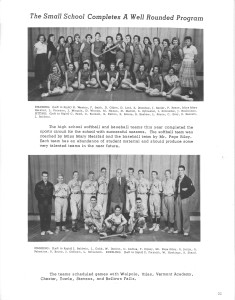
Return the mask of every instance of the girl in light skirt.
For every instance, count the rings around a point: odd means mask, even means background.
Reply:
[[[181,87],[190,90],[198,87],[198,83],[197,81],[195,68],[195,64],[197,61],[197,55],[198,53],[196,48],[192,43],[192,39],[189,35],[184,38],[185,46],[183,49],[183,59],[179,74],[180,83]]]

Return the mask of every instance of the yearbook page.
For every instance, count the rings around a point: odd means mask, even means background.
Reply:
[[[149,298],[182,299],[234,299],[234,293],[234,43],[234,1],[170,1],[127,2],[122,0],[114,2],[108,0],[84,2],[69,0],[65,2],[51,1],[10,1],[1,2],[1,113],[0,232],[0,296],[1,300],[26,299],[69,299],[73,298],[100,299],[111,297],[115,300],[125,297],[139,299]]]

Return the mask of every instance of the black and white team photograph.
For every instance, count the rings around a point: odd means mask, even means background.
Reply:
[[[28,101],[35,101],[157,101],[203,101],[203,29],[181,28],[152,28],[147,27],[141,28],[124,27],[76,28],[50,28],[43,27],[39,28],[28,28]]]
[[[75,241],[73,242],[115,241],[142,242],[146,241],[165,242],[200,242],[200,156],[196,155],[29,155],[28,160],[28,241],[35,242]]]

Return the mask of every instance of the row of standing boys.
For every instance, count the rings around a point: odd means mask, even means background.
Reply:
[[[141,234],[147,228],[146,224],[150,216],[152,226],[149,231],[158,231],[160,228],[160,220],[162,215],[166,226],[162,230],[169,233],[179,233],[183,230],[184,235],[188,235],[190,230],[189,203],[188,197],[194,193],[195,189],[190,178],[185,175],[185,167],[181,165],[178,169],[179,175],[176,180],[172,179],[170,170],[165,170],[165,179],[161,182],[156,171],[151,171],[151,181],[145,178],[143,169],[138,171],[138,180],[134,176],[134,168],[128,168],[128,177],[122,177],[122,170],[117,168],[116,176],[108,180],[106,172],[106,168],[102,167],[99,179],[95,181],[95,175],[93,171],[89,171],[88,179],[82,182],[79,179],[79,175],[78,171],[73,171],[73,179],[66,184],[62,174],[58,174],[58,183],[54,185],[48,181],[48,174],[46,171],[42,172],[42,181],[36,184],[35,189],[35,195],[38,201],[41,224],[41,234],[44,235],[47,233],[54,234],[50,229],[52,196],[54,194],[55,202],[55,217],[56,227],[55,234],[61,231],[69,231],[66,227],[66,223],[68,204],[69,198],[72,217],[72,231],[77,232],[79,219],[83,218],[85,224],[85,228],[92,234],[95,230],[101,235],[105,235],[110,232],[124,232],[127,224],[133,228],[135,222],[137,222],[136,230]]]

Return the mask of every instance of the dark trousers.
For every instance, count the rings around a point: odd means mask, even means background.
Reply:
[[[46,231],[50,230],[51,216],[52,205],[51,201],[46,200],[42,200],[38,202],[38,206],[40,217],[40,223],[41,231]]]

